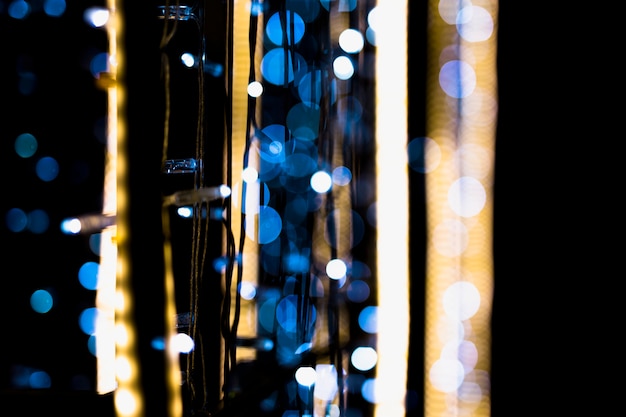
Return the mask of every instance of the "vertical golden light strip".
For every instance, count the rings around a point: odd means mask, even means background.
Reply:
[[[244,157],[247,151],[248,143],[248,119],[250,110],[248,106],[248,88],[251,65],[250,56],[251,46],[249,41],[250,31],[251,2],[243,0],[232,0],[233,13],[232,42],[231,46],[232,50],[232,84],[229,92],[231,99],[230,106],[232,136],[226,140],[231,140],[232,153],[230,163],[231,164],[233,188],[239,191],[239,195],[233,192],[230,217],[231,221],[231,228],[238,251],[240,237],[243,232],[242,215],[242,201],[243,183],[242,175],[244,168]],[[247,238],[242,252],[235,255],[241,257],[240,262],[235,264],[235,276],[241,271],[244,281],[256,283],[258,276],[258,248],[256,244]],[[238,333],[248,336],[255,334],[254,323],[248,320],[238,322]],[[236,285],[231,285],[231,294],[232,305],[230,321],[234,321],[236,312],[234,303],[238,295],[238,289]],[[255,350],[246,350],[242,352],[238,350],[238,359],[243,358],[253,359],[256,355]],[[244,304],[242,308],[246,309],[251,306]],[[243,317],[247,316],[249,312],[245,311]]]
[[[487,0],[461,5],[456,1],[431,0],[428,7],[429,37],[428,53],[427,134],[441,154],[438,166],[430,166],[426,175],[427,237],[424,403],[426,417],[457,416],[490,416],[490,321],[493,291],[492,228],[492,193],[496,107],[496,68],[495,61],[497,1]],[[457,25],[460,20],[466,27],[476,23],[475,29],[485,29],[487,20],[472,23],[471,18],[481,15],[485,10],[494,24],[493,33],[487,39],[470,41],[464,39]],[[464,92],[453,98],[444,91],[439,79],[442,67],[452,61],[461,62],[454,82]],[[472,14],[463,13],[462,6],[473,7]],[[480,210],[471,207],[482,202]],[[426,162],[430,160],[427,147]]]
[[[96,383],[96,389],[99,394],[105,394],[111,392],[116,388],[115,369],[115,292],[117,247],[116,246],[116,225],[102,229],[100,243],[100,260],[96,306],[98,310],[98,318],[96,338],[96,358],[97,362]],[[116,79],[116,65],[114,59],[117,53],[116,32],[115,25],[111,17],[106,27],[107,33],[109,62],[107,74],[101,74],[102,87],[107,89],[107,146],[106,150],[103,195],[103,215],[115,216],[117,211],[117,200],[116,196],[117,188],[116,172],[117,166],[117,98],[115,85]],[[115,0],[108,0],[107,4],[111,14],[115,11]]]
[[[407,110],[408,103],[407,90],[407,0],[386,0],[378,2],[380,24],[376,30],[376,117],[375,121],[376,157],[377,229],[377,280],[379,309],[377,349],[378,353],[375,415],[379,417],[403,417],[405,413],[405,402],[408,360],[409,311],[408,230],[408,165],[406,148],[408,131]]]
[[[116,232],[117,253],[116,274],[116,304],[115,333],[116,351],[115,368],[118,385],[114,393],[114,404],[117,415],[121,417],[142,417],[144,413],[143,395],[140,382],[140,367],[138,357],[137,339],[135,330],[136,326],[133,317],[133,301],[132,286],[128,279],[128,272],[131,268],[129,241],[128,182],[127,174],[128,162],[128,156],[126,151],[127,141],[126,105],[125,52],[122,47],[125,27],[122,13],[121,0],[111,0],[110,10],[111,16],[111,24],[115,33],[115,40],[116,48],[115,55],[111,57],[116,76],[115,93],[117,100],[117,108],[109,110],[116,112],[117,122],[116,126],[117,156],[116,179],[117,183]]]

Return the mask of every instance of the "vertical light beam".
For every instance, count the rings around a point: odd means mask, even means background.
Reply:
[[[377,278],[379,308],[378,315],[378,361],[376,371],[376,400],[375,415],[381,417],[403,417],[405,413],[405,403],[408,360],[409,311],[408,288],[409,279],[408,262],[408,166],[406,146],[408,129],[407,122],[407,2],[403,0],[380,1],[377,7],[376,44],[376,125],[375,129],[376,145],[377,239]]]

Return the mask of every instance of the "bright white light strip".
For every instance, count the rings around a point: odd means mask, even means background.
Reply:
[[[409,281],[408,260],[408,210],[407,111],[407,2],[403,0],[386,0],[378,2],[379,22],[376,34],[377,47],[376,54],[376,176],[377,210],[377,280],[379,307],[377,348],[379,360],[376,369],[376,394],[375,415],[379,417],[404,417],[408,359],[409,314],[408,285]]]

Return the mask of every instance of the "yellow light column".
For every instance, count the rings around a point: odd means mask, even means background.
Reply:
[[[495,125],[497,109],[495,61],[497,0],[474,1],[470,4],[451,0],[430,0],[428,10],[428,37],[427,146],[425,150],[426,176],[427,251],[424,400],[426,417],[459,416],[490,416],[490,321],[493,289],[492,242],[492,195]]]

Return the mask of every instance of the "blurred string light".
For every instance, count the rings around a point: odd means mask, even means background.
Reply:
[[[474,4],[452,0],[433,0],[429,2],[428,90],[427,138],[414,138],[409,144],[410,167],[426,175],[427,227],[427,285],[425,335],[425,416],[490,416],[490,321],[493,285],[492,246],[492,194],[495,121],[497,111],[495,57],[498,3],[494,0]]]

